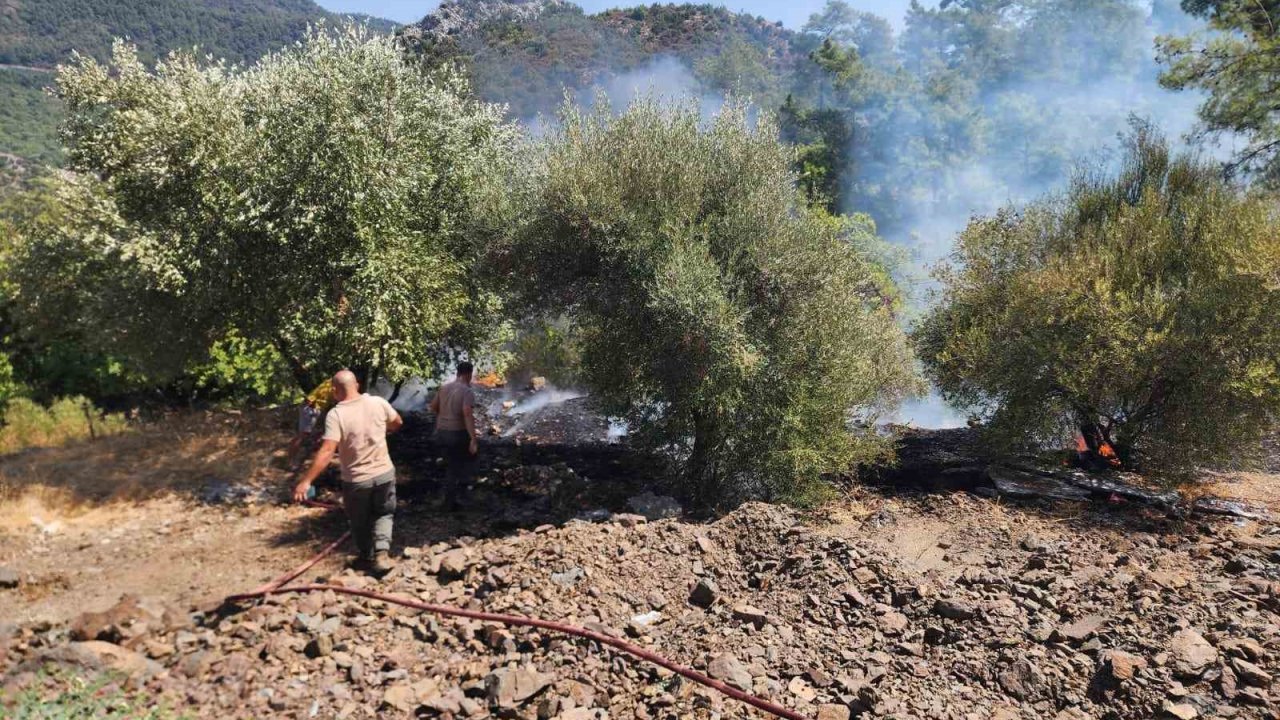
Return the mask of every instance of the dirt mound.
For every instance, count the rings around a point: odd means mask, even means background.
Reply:
[[[1051,519],[961,493],[920,499],[865,496],[831,526],[775,506],[752,503],[708,525],[616,514],[600,522],[576,520],[484,539],[464,537],[406,549],[396,572],[379,582],[345,571],[319,580],[443,604],[552,619],[619,636],[811,716],[1146,718],[1161,716],[1271,717],[1271,679],[1280,667],[1280,630],[1275,601],[1280,538],[1274,528],[1217,521],[1194,527],[1132,512]],[[636,718],[745,717],[759,713],[672,674],[588,642],[540,631],[440,618],[385,603],[328,592],[278,596],[234,614],[195,614],[189,628],[178,622],[113,617],[110,633],[68,646],[67,628],[17,630],[9,644],[10,684],[31,680],[32,659],[99,657],[108,638],[131,656],[105,655],[98,664],[129,669],[140,684],[199,716]]]

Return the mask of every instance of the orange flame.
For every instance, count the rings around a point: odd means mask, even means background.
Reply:
[[[486,374],[474,380],[473,384],[486,388],[491,388],[502,387],[506,385],[506,380],[495,372],[491,371]]]

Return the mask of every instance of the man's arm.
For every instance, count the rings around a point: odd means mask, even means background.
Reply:
[[[322,443],[311,465],[294,487],[293,499],[297,502],[301,502],[305,500],[308,491],[312,484],[328,466],[337,448],[337,441],[326,439]]]
[[[389,402],[384,401],[384,408],[386,423],[385,427],[388,434],[395,433],[403,427],[403,419]]]
[[[438,416],[440,407],[440,392],[438,388],[430,403],[429,409],[432,414]]]
[[[469,404],[463,407],[463,416],[465,428],[470,436],[470,441],[469,450],[472,455],[478,454],[478,438],[476,433],[473,406]]]

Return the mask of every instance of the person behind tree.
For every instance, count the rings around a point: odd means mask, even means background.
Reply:
[[[328,466],[335,452],[339,455],[343,482],[343,504],[358,551],[357,564],[377,576],[384,575],[394,567],[390,560],[394,510],[396,506],[395,469],[388,451],[386,436],[402,428],[403,420],[386,400],[359,392],[358,381],[352,372],[344,369],[334,376],[332,382],[336,404],[327,413],[322,444],[312,464],[294,488],[294,501],[303,502],[313,482]]]
[[[300,408],[295,436],[291,440],[289,446],[289,461],[292,469],[298,469],[309,454],[314,444],[313,440],[317,439],[323,429],[323,418],[336,401],[331,380],[326,379],[306,396]]]
[[[471,386],[474,369],[472,362],[458,363],[456,380],[441,386],[429,406],[436,419],[435,431],[438,442],[444,451],[446,463],[445,501],[452,506],[458,505],[461,493],[469,492],[475,457],[478,453],[478,440],[474,415],[475,394]]]

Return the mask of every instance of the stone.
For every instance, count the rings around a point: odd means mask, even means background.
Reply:
[[[851,711],[848,706],[839,704],[822,704],[817,707],[816,720],[850,720],[851,716]]]
[[[443,553],[439,558],[439,573],[446,576],[459,577],[465,574],[470,565],[466,550],[459,548]]]
[[[1184,629],[1175,634],[1171,639],[1170,648],[1175,671],[1179,675],[1185,677],[1198,677],[1209,667],[1216,662],[1218,655],[1216,649],[1199,633],[1190,629]]]
[[[418,705],[416,694],[413,688],[407,685],[396,685],[389,688],[383,693],[382,706],[397,710],[403,713],[409,713],[416,709]]]
[[[706,578],[699,580],[691,592],[689,598],[689,603],[699,607],[708,608],[715,602],[719,594],[719,589],[713,581]]]
[[[905,631],[909,626],[909,619],[902,613],[895,611],[890,611],[881,616],[879,620],[881,628],[888,634],[899,634]]]
[[[1231,665],[1239,679],[1246,684],[1266,689],[1270,687],[1273,677],[1259,666],[1246,660],[1238,658],[1232,658]]]
[[[1062,639],[1074,643],[1082,643],[1097,633],[1107,623],[1107,618],[1101,615],[1094,614],[1085,616],[1059,628],[1055,633]]]
[[[0,566],[0,588],[15,588],[19,586],[21,579],[18,572],[8,567]]]
[[[1146,667],[1147,663],[1145,658],[1126,652],[1118,650],[1112,650],[1105,652],[1102,658],[1104,666],[1112,680],[1118,683],[1122,683],[1132,679],[1136,675],[1137,671]]]
[[[115,644],[103,641],[84,641],[70,643],[49,648],[31,654],[11,672],[17,674],[24,672],[43,672],[50,665],[68,668],[75,668],[96,673],[106,671],[114,672],[136,681],[143,681],[152,678],[164,669],[160,664],[138,653]]]
[[[1165,715],[1180,720],[1192,720],[1200,715],[1198,711],[1193,705],[1186,703],[1177,703],[1167,700],[1163,703],[1162,710]]]
[[[732,607],[732,614],[734,618],[740,621],[750,623],[758,629],[762,628],[769,623],[769,618],[764,612],[748,604],[739,604]]]
[[[553,573],[549,576],[552,582],[562,587],[572,587],[585,577],[586,574],[582,567],[572,567],[565,571]]]
[[[792,678],[787,687],[790,693],[801,701],[806,703],[811,702],[817,697],[817,691],[803,678],[799,676]]]
[[[334,646],[334,641],[332,635],[328,634],[323,634],[315,637],[306,645],[304,651],[307,656],[314,659],[328,656],[333,652]]]
[[[977,616],[974,607],[959,601],[947,599],[938,599],[935,603],[933,609],[934,614],[948,619],[959,620],[970,620]]]
[[[996,676],[1000,685],[1008,694],[1017,699],[1025,701],[1039,694],[1045,684],[1044,676],[1038,668],[1027,659],[1023,658],[1015,661],[1009,669],[1002,671]]]
[[[520,667],[514,668],[504,667],[493,671],[485,679],[485,690],[491,703],[501,708],[514,708],[520,706],[540,693],[550,685],[553,679],[551,676],[542,674],[532,667]]]
[[[714,658],[708,665],[708,674],[713,678],[724,682],[745,691],[750,691],[752,687],[752,676],[738,659],[732,653],[722,653]]]
[[[648,492],[627,499],[627,506],[633,511],[651,521],[680,517],[683,512],[682,507],[675,498],[668,496],[661,496]]]

